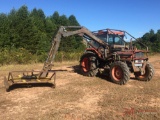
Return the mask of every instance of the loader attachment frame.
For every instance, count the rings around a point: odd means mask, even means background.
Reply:
[[[59,47],[61,40],[62,37],[66,37],[74,35],[78,35],[84,38],[89,38],[97,42],[103,46],[108,47],[108,44],[103,41],[97,37],[90,31],[86,28],[82,26],[60,26],[58,30],[56,35],[54,37],[52,41],[52,44],[47,58],[41,71],[15,71],[9,72],[8,77],[4,77],[4,84],[6,88],[6,91],[10,91],[9,90],[12,86],[22,84],[26,85],[35,84],[49,83],[53,85],[55,88],[56,72],[52,70],[51,70],[53,65],[54,59]],[[51,79],[54,78],[53,80]],[[17,77],[14,77],[15,76]]]

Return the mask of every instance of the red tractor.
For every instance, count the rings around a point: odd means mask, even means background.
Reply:
[[[92,33],[97,37],[107,44],[108,45],[101,44],[98,42],[87,37],[85,37],[89,43],[88,47],[85,52],[82,56],[80,62],[81,70],[83,75],[88,76],[95,76],[102,70],[108,73],[113,83],[121,84],[121,85],[126,83],[130,78],[130,73],[134,73],[136,79],[146,81],[150,81],[152,78],[154,74],[154,69],[152,65],[148,62],[148,58],[147,53],[148,53],[148,49],[144,44],[137,40],[131,35],[125,31],[120,30],[108,29],[103,29],[105,30],[100,30]],[[145,50],[139,50],[135,47],[137,46],[132,45],[132,39],[135,39],[136,42],[141,43],[139,44],[147,49]],[[128,46],[124,39],[126,37],[124,36],[129,36],[131,40],[131,41]]]

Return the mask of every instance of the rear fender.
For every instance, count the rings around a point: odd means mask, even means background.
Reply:
[[[86,51],[87,53],[89,51],[90,53],[90,51],[96,54],[99,58],[103,59],[103,57],[101,56],[104,56],[95,49],[93,48],[87,48]]]

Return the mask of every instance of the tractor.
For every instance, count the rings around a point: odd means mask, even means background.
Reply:
[[[107,44],[108,45],[101,44],[98,42],[94,40],[87,37],[85,37],[89,43],[88,47],[85,51],[85,52],[81,57],[80,62],[80,66],[82,74],[86,76],[91,76],[91,77],[95,76],[99,73],[102,73],[102,71],[108,73],[110,78],[112,82],[122,85],[127,83],[127,82],[130,78],[130,73],[134,74],[136,79],[143,81],[150,81],[152,78],[154,74],[154,69],[152,65],[148,62],[148,47],[132,36],[132,35],[125,31],[112,29],[102,29],[104,30],[100,30],[92,32],[93,34]],[[138,50],[136,46],[134,45],[132,41],[134,38],[134,43],[138,43],[146,50]],[[128,43],[124,40],[126,36],[130,36],[130,42],[128,42]]]
[[[138,80],[149,81],[151,80],[154,74],[154,69],[150,63],[148,62],[149,60],[147,56],[148,51],[148,47],[146,46],[127,32],[126,31],[110,29],[105,29],[92,32],[86,28],[82,26],[60,26],[57,32],[52,41],[50,50],[49,51],[48,56],[41,71],[13,71],[9,72],[8,77],[4,76],[4,84],[6,88],[6,91],[9,91],[12,86],[22,84],[28,85],[31,84],[52,84],[52,87],[55,87],[56,73],[52,68],[53,67],[54,59],[58,50],[60,43],[62,38],[74,35],[78,35],[82,37],[86,42],[88,46],[84,53],[81,57],[80,62],[80,68],[83,75],[92,77],[95,76],[103,70],[104,72],[109,73],[110,77],[113,82],[121,85],[126,84],[130,77],[130,73],[134,73],[135,76]],[[133,39],[142,46],[147,49],[143,50],[138,50],[132,43],[132,39]],[[131,41],[128,46],[124,39],[126,35],[130,36]]]

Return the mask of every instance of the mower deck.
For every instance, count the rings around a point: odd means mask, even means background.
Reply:
[[[4,84],[7,92],[9,92],[11,87],[16,85],[20,85],[31,86],[34,84],[34,85],[37,84],[35,85],[45,84],[49,84],[54,88],[55,88],[56,72],[54,71],[49,71],[48,70],[47,75],[46,77],[42,77],[43,72],[41,71],[11,71],[13,72],[9,72],[8,79],[5,75],[4,80]]]

